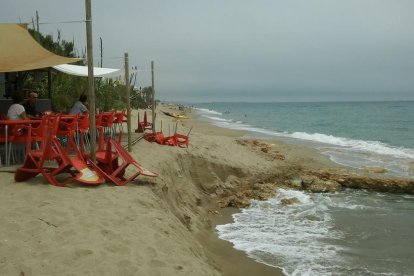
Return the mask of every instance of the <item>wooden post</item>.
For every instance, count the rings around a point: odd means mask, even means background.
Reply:
[[[151,66],[152,84],[152,129],[155,134],[155,96],[154,79],[154,61],[151,61]]]
[[[103,68],[103,50],[102,39],[100,36],[100,67]]]
[[[37,26],[36,30],[39,36],[40,29],[39,31],[39,17],[37,9],[36,11],[36,26]]]
[[[88,76],[88,92],[89,112],[90,126],[89,128],[91,149],[90,150],[91,158],[94,163],[96,160],[96,136],[95,113],[95,99],[94,86],[93,55],[92,32],[92,23],[91,4],[91,0],[85,0],[86,20],[87,49]]]
[[[52,77],[51,70],[49,67],[47,72],[48,78],[48,83],[47,81],[48,87],[48,98],[51,99],[52,83]]]
[[[129,70],[129,62],[128,53],[125,53],[124,57],[125,63],[125,78],[126,94],[127,114],[127,127],[128,151],[132,153],[132,148],[131,129],[131,115],[130,96],[130,89]]]

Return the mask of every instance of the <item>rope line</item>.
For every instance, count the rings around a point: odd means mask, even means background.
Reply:
[[[91,20],[76,20],[74,21],[64,21],[48,22],[39,22],[39,25],[58,24],[63,24],[80,23],[84,23],[89,21]],[[32,22],[28,23],[31,24],[32,24]]]

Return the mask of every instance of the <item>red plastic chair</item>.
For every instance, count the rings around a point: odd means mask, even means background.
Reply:
[[[174,146],[176,145],[173,136],[164,136],[162,132],[157,132],[154,141],[161,145],[165,145]]]
[[[103,183],[103,177],[96,172],[90,169],[82,157],[71,136],[68,148],[70,147],[76,155],[69,156],[68,149],[65,150],[60,144],[58,139],[53,133],[53,127],[49,125],[43,135],[44,139],[39,150],[31,150],[28,142],[26,158],[23,166],[17,169],[15,175],[15,181],[19,182],[27,180],[41,174],[52,184],[56,186],[62,186],[76,180],[82,183],[92,185],[97,185]],[[62,180],[56,176],[63,174],[64,172],[70,176]],[[46,166],[46,160],[48,165],[49,163],[54,162],[56,166]],[[31,133],[30,128],[29,130],[29,136]]]
[[[41,120],[35,121],[29,121],[33,123],[28,123],[13,125],[10,128],[8,140],[9,141],[8,158],[10,161],[12,157],[15,164],[24,160],[25,156],[25,147],[21,144],[32,143],[36,143],[37,147],[42,138],[42,133],[44,130],[45,125],[49,122],[50,118],[46,117]],[[29,129],[31,134],[29,138]]]
[[[176,133],[172,137],[173,143],[175,146],[184,147],[188,147],[189,143],[189,137],[185,135]]]
[[[159,174],[150,171],[142,167],[122,146],[118,141],[109,138],[106,144],[106,148],[96,153],[97,164],[95,164],[90,160],[88,160],[104,177],[107,181],[111,181],[119,186],[123,186],[132,181],[140,175],[155,177]],[[135,167],[138,171],[129,176],[125,176],[126,171],[129,166]]]
[[[177,123],[175,127],[175,132],[173,136],[172,137],[173,142],[175,146],[184,147],[188,147],[189,145],[189,136],[192,130],[192,126],[190,129],[187,135],[185,135],[177,133],[178,125]]]
[[[115,132],[113,129],[115,117],[115,112],[103,112],[102,125],[104,128],[105,132],[111,135],[111,137],[115,137]]]
[[[173,136],[164,136],[162,132],[152,132],[150,133],[144,133],[144,139],[150,142],[155,142],[161,145],[168,145],[173,146],[175,145],[175,141]]]
[[[70,140],[71,139],[75,138],[75,134],[77,129],[77,125],[78,115],[63,115],[60,119],[56,128],[56,134],[62,146],[66,148],[67,147]]]
[[[145,110],[144,115],[144,120],[142,121],[140,121],[139,111],[138,114],[138,125],[136,130],[134,131],[137,133],[142,133],[146,131],[144,130],[151,130],[152,128],[152,123],[148,122],[147,118],[147,114]]]
[[[85,113],[85,114],[79,117],[78,116],[77,136],[77,143],[78,147],[90,148],[89,131],[90,124],[89,117],[89,113]]]
[[[123,111],[119,111],[115,112],[114,127],[115,132],[117,131],[119,132],[117,133],[123,132],[123,123],[126,122],[127,122],[126,114],[126,110],[121,110]],[[117,129],[118,127],[118,130]]]
[[[95,125],[97,128],[102,126],[103,114],[104,113],[98,113],[100,114],[95,114]]]

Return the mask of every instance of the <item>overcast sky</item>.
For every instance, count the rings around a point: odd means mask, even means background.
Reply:
[[[150,86],[150,61],[155,61],[155,87],[158,98],[165,100],[189,101],[282,101],[359,100],[414,100],[414,0],[408,0],[186,0],[92,0],[94,57],[95,65],[99,63],[99,36],[103,39],[104,67],[120,68],[124,65],[122,58],[125,52],[129,52],[130,64],[141,69],[137,86]],[[83,0],[15,0],[0,2],[0,21],[5,22],[30,22],[38,10],[41,22],[50,22],[54,24],[40,24],[41,33],[56,35],[59,28],[65,40],[74,40],[80,54],[85,48],[86,33],[84,23],[60,24],[55,22],[85,19],[85,4]]]

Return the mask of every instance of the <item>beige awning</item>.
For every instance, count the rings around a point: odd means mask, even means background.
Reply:
[[[27,29],[27,24],[0,24],[0,72],[9,72],[24,71],[55,66],[61,64],[72,63],[81,60],[77,58],[70,58],[59,56],[45,49],[31,36]]]

